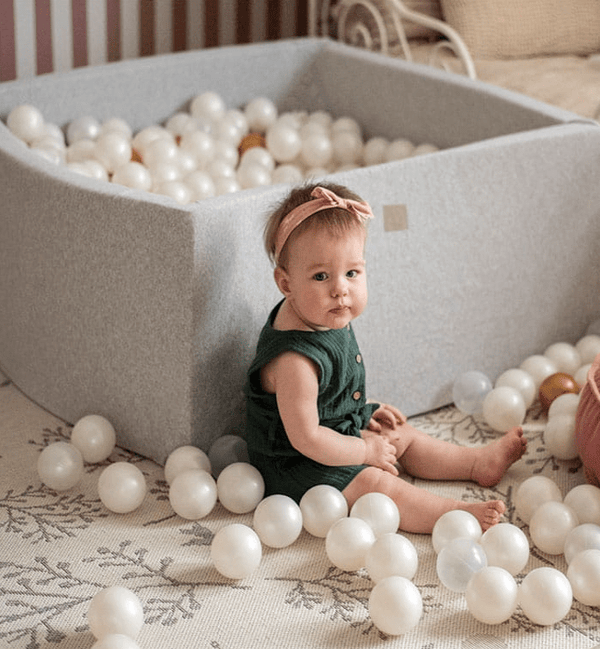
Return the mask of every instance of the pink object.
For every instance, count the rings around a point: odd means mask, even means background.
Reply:
[[[576,416],[575,434],[577,448],[583,463],[587,482],[600,487],[600,353],[595,359],[588,373],[587,380],[581,392],[581,397]]]

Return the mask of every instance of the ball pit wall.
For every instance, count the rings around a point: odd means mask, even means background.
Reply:
[[[598,314],[599,277],[594,271],[600,251],[600,190],[594,173],[600,166],[600,129],[566,112],[478,83],[315,38],[142,59],[0,85],[0,118],[20,103],[32,103],[59,125],[90,112],[102,120],[117,115],[128,120],[135,130],[167,118],[203,90],[218,90],[231,108],[260,95],[269,96],[284,110],[330,110],[335,116],[354,115],[369,136],[406,137],[450,148],[432,155],[347,172],[337,176],[371,202],[377,218],[371,225],[368,246],[370,305],[355,326],[367,364],[370,397],[396,403],[409,415],[449,403],[452,381],[459,372],[477,368],[494,376],[558,339],[575,340]],[[261,327],[278,296],[260,238],[265,214],[288,190],[282,185],[246,191],[180,207],[166,198],[80,177],[37,159],[0,124],[0,173],[3,201],[0,230],[0,367],[28,396],[70,423],[91,412],[105,415],[116,428],[120,445],[161,462],[175,447],[192,442],[206,450],[217,435],[239,430],[243,419],[242,383]],[[408,228],[397,230],[388,215],[406,209]]]

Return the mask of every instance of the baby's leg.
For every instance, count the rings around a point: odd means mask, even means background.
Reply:
[[[421,533],[431,533],[434,525],[440,516],[449,511],[458,509],[470,512],[478,519],[484,531],[499,522],[506,508],[504,502],[497,500],[481,503],[468,503],[457,500],[441,497],[426,490],[412,485],[404,480],[376,467],[368,467],[357,475],[343,491],[350,507],[364,493],[379,492],[388,495],[397,504],[400,514],[400,529],[408,532]]]
[[[465,447],[434,438],[406,423],[393,429],[384,427],[381,433],[395,446],[400,464],[408,474],[421,478],[437,480],[472,480],[483,486],[493,486],[499,482],[509,467],[522,456],[526,449],[526,440],[520,427],[513,428],[497,440],[484,447]]]

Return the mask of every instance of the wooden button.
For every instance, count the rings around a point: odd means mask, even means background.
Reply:
[[[362,362],[362,358],[361,354],[357,354],[356,359],[357,363],[361,364],[360,363]]]
[[[352,396],[354,400],[359,400],[361,397],[361,392],[359,391],[355,391]]]

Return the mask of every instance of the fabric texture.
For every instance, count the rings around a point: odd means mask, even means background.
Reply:
[[[260,384],[260,369],[285,351],[294,351],[312,359],[319,371],[319,395],[317,405],[321,424],[344,434],[359,437],[361,430],[365,429],[378,404],[366,403],[364,365],[351,325],[344,329],[321,331],[280,331],[272,327],[282,302],[280,302],[271,313],[258,341],[257,354],[249,369],[247,387],[247,421],[246,430],[250,459],[262,473],[265,480],[267,494],[283,493],[298,501],[307,489],[318,484],[329,484],[341,490],[363,469],[364,465],[335,467],[324,466],[303,456],[290,444],[278,412],[275,395],[264,392]]]
[[[462,37],[475,58],[497,59],[510,58],[523,58],[541,55],[577,54],[582,55],[600,51],[600,3],[596,0],[528,0],[524,3],[520,0],[441,0],[444,18]]]

